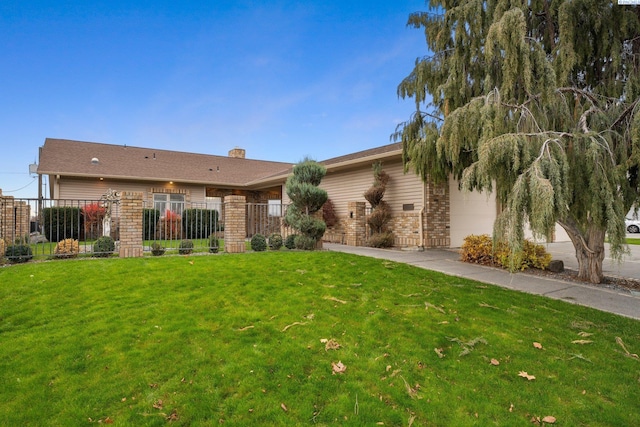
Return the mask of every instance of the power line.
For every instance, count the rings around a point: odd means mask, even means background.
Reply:
[[[3,193],[13,193],[24,189],[28,187],[34,183],[36,177],[34,177],[34,178],[31,182],[24,186],[18,189],[14,190],[6,190],[8,191],[3,190]]]

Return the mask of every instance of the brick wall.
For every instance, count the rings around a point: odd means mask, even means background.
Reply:
[[[124,192],[121,194],[120,205],[120,241],[119,256],[124,258],[129,257],[139,257],[143,256],[143,223],[142,219],[143,207],[143,192]]]
[[[223,201],[225,213],[224,246],[225,252],[234,253],[238,253],[245,252],[246,220],[246,199],[244,196],[230,195],[225,197]]]
[[[16,238],[28,238],[30,231],[30,219],[31,209],[29,205],[22,201],[16,201],[13,196],[3,196],[0,189],[0,238],[4,239],[7,243],[13,243]]]
[[[416,247],[421,246],[419,227],[420,229],[419,211],[409,212],[411,213],[406,212],[393,216],[389,222],[388,227],[394,233],[394,246],[399,247]]]
[[[345,244],[352,246],[361,246],[365,244],[366,240],[366,225],[365,202],[348,202],[348,218],[344,221],[345,239]]]
[[[425,240],[424,245],[428,248],[446,248],[450,247],[450,195],[448,182],[437,185],[430,181],[425,184],[425,219],[424,223],[425,229]]]

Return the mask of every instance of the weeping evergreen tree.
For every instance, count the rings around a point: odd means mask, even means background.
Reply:
[[[301,233],[295,240],[296,247],[309,250],[314,249],[326,230],[326,224],[321,219],[314,217],[314,213],[319,211],[327,200],[328,196],[326,191],[318,187],[326,173],[326,168],[315,161],[306,158],[293,167],[293,175],[288,178],[285,187],[291,203],[286,212],[285,222]]]
[[[416,112],[396,129],[395,138],[402,142],[405,168],[412,169],[425,180],[442,181],[453,175],[465,190],[494,191],[503,209],[494,226],[494,238],[506,239],[515,251],[521,248],[526,223],[538,237],[550,236],[556,223],[564,228],[575,246],[580,278],[599,284],[603,278],[604,241],[607,234],[613,256],[620,260],[626,250],[624,216],[639,201],[640,125],[640,7],[621,6],[604,0],[431,0],[430,11],[411,14],[407,25],[423,29],[430,56],[418,59],[413,70],[398,86],[398,96],[415,100]]]

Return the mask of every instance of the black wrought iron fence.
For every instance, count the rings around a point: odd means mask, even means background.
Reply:
[[[145,203],[143,211],[143,231],[144,251],[157,255],[174,252],[186,254],[194,251],[199,252],[205,251],[218,252],[223,236],[224,227],[223,218],[223,204],[190,203],[176,207],[172,210],[168,209],[162,212],[152,203]]]
[[[285,238],[294,231],[286,226],[284,219],[288,205],[279,203],[248,203],[246,209],[246,224],[247,238],[251,238],[256,234],[260,234],[268,238],[271,234],[278,234]]]
[[[6,198],[0,198],[0,237],[4,242],[5,250],[20,246],[29,246],[32,257],[37,258],[80,256],[86,254],[93,254],[96,241],[101,237],[107,235],[113,240],[115,249],[115,243],[119,238],[119,204],[115,203],[108,204],[105,200],[50,199]],[[67,241],[64,245],[59,242]]]

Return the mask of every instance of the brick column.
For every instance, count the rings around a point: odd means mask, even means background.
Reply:
[[[122,192],[120,200],[120,241],[119,256],[123,258],[130,257],[143,257],[143,192]]]
[[[446,248],[450,247],[450,201],[449,186],[447,181],[436,186],[430,179],[425,185],[425,203],[424,222],[425,240],[424,244],[426,248]]]
[[[246,200],[245,196],[232,195],[224,197],[224,251],[230,253],[240,253],[245,252],[246,222]]]
[[[7,243],[13,244],[15,237],[15,231],[14,227],[15,221],[15,202],[13,196],[2,196],[0,192],[0,238],[5,239]]]
[[[366,225],[365,202],[348,202],[348,216],[345,222],[345,235],[346,233],[345,241],[346,245],[355,246],[363,246],[366,240]]]

